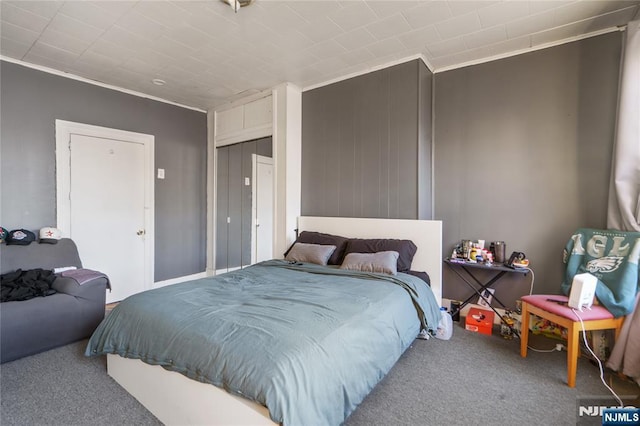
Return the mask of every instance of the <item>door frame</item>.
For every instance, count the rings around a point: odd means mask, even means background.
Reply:
[[[257,211],[257,202],[256,204],[257,196],[257,163],[260,162],[271,165],[272,169],[272,182],[273,180],[273,158],[253,153],[252,156],[252,199],[251,197],[252,203],[251,207],[252,211],[251,222],[251,264],[255,264],[257,259],[256,252],[256,233]],[[275,181],[272,184],[272,198],[275,191],[273,189],[275,185]],[[272,203],[272,217],[275,218],[275,213]],[[274,225],[272,222],[272,248],[273,246],[273,231]]]
[[[57,227],[65,238],[70,236],[71,220],[71,207],[70,192],[71,172],[70,139],[73,134],[93,137],[138,143],[144,145],[144,228],[145,232],[144,239],[144,289],[153,289],[154,279],[154,267],[155,255],[154,251],[155,229],[154,223],[155,213],[154,190],[154,145],[155,137],[151,135],[56,119],[55,121],[56,141],[56,187]]]

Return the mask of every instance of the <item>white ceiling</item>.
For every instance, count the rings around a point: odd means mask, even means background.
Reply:
[[[2,1],[0,5],[0,52],[3,56],[46,67],[190,106],[207,110],[243,93],[264,90],[287,80],[303,88],[356,74],[407,58],[422,56],[433,71],[449,68],[515,52],[521,52],[626,24],[638,12],[640,1],[547,1],[543,0],[483,1],[440,0],[430,1],[375,0],[359,1],[257,0],[237,13],[219,0],[197,1]],[[150,81],[155,78],[166,80],[166,86],[156,86]]]

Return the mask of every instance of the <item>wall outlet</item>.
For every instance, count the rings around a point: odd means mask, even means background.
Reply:
[[[556,344],[555,350],[558,351],[566,350],[566,346],[562,344],[558,343],[559,344]]]

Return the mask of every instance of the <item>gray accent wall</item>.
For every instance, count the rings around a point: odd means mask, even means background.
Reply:
[[[166,180],[155,180],[155,282],[201,272],[206,268],[206,174],[207,126],[205,113],[131,95],[2,61],[0,65],[0,142],[1,168],[0,225],[9,229],[24,228],[36,231],[42,227],[56,225],[55,132],[55,120],[58,119],[155,135],[155,166],[166,170]],[[108,238],[108,232],[96,233],[96,238]]]
[[[431,74],[421,60],[412,61],[304,92],[302,100],[302,182],[301,211],[303,215],[414,219],[431,217]]]
[[[441,73],[435,74],[435,218],[443,220],[443,249],[447,256],[460,239],[506,241],[507,256],[514,250],[526,252],[535,273],[535,293],[559,293],[563,270],[562,251],[573,231],[580,227],[605,228],[609,180],[614,134],[622,33],[615,32],[534,52]],[[498,298],[512,305],[518,296],[529,292],[530,276],[517,279],[507,279],[496,286]],[[459,299],[470,292],[467,286],[444,267],[444,298]]]

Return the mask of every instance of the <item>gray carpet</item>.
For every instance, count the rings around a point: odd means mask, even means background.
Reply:
[[[576,425],[576,398],[580,396],[607,395],[608,391],[600,382],[598,369],[585,358],[579,361],[576,389],[566,387],[566,352],[542,353],[530,352],[525,360],[519,356],[519,340],[507,341],[496,335],[486,336],[468,332],[457,324],[451,341],[415,341],[391,371],[347,420],[347,426],[382,425],[456,425],[489,424],[496,425],[531,424]],[[0,422],[3,426],[18,425],[156,425],[161,423],[106,375],[105,357],[87,359],[82,355],[86,340],[44,353],[0,365]],[[640,392],[637,385],[614,377],[609,377],[618,393],[637,396]],[[532,337],[532,344],[543,350],[555,346],[556,341]]]

